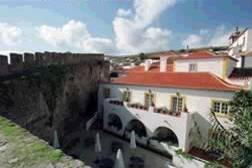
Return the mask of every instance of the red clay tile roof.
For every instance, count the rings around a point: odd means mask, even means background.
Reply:
[[[209,51],[205,50],[201,50],[199,51],[195,51],[187,53],[181,54],[180,57],[177,58],[178,60],[183,59],[204,59],[219,58],[223,58],[228,57],[226,58],[232,59],[236,61],[237,61],[236,59],[225,54],[223,54],[219,55]]]
[[[252,68],[234,68],[229,76],[230,79],[237,79],[244,80],[252,78]]]
[[[144,66],[137,66],[133,68],[125,70],[125,71],[130,73],[143,72],[147,73],[150,72],[160,72],[160,63],[153,63],[150,68],[149,71],[144,71]],[[173,72],[173,63],[169,63],[168,62],[166,71],[169,72]]]
[[[235,91],[241,89],[241,87],[237,85],[233,85],[226,82],[213,74],[209,73],[202,72],[196,73],[176,72],[172,72],[160,73],[155,72],[151,73],[128,73],[127,75],[123,76],[122,76],[111,81],[112,84],[120,84],[131,85],[148,86],[165,87],[182,88],[195,89],[212,90],[231,91]]]
[[[152,59],[157,59],[158,58],[159,59],[161,57],[168,57],[166,56],[171,57],[175,57],[173,58],[179,57],[179,54],[173,51],[165,51],[163,52],[157,52],[149,54],[149,58]]]

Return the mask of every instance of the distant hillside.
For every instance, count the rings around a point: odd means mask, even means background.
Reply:
[[[126,64],[134,63],[138,64],[142,62],[143,62],[144,59],[152,58],[152,57],[169,53],[175,53],[177,54],[185,52],[191,52],[201,50],[207,50],[215,52],[227,51],[228,47],[229,46],[220,46],[216,47],[210,47],[192,48],[187,50],[185,49],[171,50],[163,51],[153,52],[145,53],[141,53],[133,55],[115,56],[105,56],[110,60],[112,60],[112,63],[117,64],[123,64],[128,65]]]

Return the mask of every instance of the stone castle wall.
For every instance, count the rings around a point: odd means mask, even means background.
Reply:
[[[10,63],[8,63],[8,57],[4,55],[0,55],[0,76],[3,76],[18,73],[16,72],[21,72],[28,69],[33,66],[40,65],[44,65],[59,64],[66,65],[79,64],[82,62],[86,62],[91,60],[102,61],[104,60],[104,55],[102,54],[89,54],[69,53],[65,53],[47,52],[41,53],[43,52],[38,52],[34,53],[23,53],[25,54],[10,53]]]
[[[35,135],[49,142],[53,142],[53,136],[54,130],[58,131],[60,143],[64,150],[73,147],[80,142],[81,136],[81,130],[85,129],[85,122],[97,111],[97,92],[100,79],[101,80],[108,80],[109,76],[109,63],[104,60],[104,54],[82,54],[60,53],[52,53],[46,52],[32,54],[26,53],[22,55],[18,54],[10,54],[10,62],[9,64],[6,56],[0,56],[0,115],[4,116],[14,121],[31,132]],[[64,78],[56,87],[51,85],[51,78],[48,80],[44,80],[40,77],[38,81],[32,77],[36,77],[36,73],[33,73],[34,67],[38,67],[42,68],[42,72],[50,73],[43,76],[47,79],[47,75],[55,75],[54,73],[46,70],[51,70],[49,65],[54,65],[65,70]],[[54,108],[51,108],[53,102],[55,103]],[[54,89],[59,90],[54,93]],[[56,74],[55,79],[58,77]]]

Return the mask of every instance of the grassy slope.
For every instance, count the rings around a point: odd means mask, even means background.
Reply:
[[[0,117],[0,132],[8,142],[9,146],[11,146],[10,150],[14,158],[18,158],[18,161],[12,164],[20,164],[20,163],[24,164],[24,161],[26,166],[33,165],[40,162],[49,162],[54,163],[58,161],[62,158],[63,154],[61,150],[56,150],[40,140],[32,136],[24,129],[18,126],[12,122],[6,119],[7,118]]]

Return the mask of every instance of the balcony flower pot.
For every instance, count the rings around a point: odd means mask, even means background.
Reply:
[[[184,112],[188,112],[187,106],[185,105],[183,109]]]
[[[179,116],[180,112],[176,112],[175,115],[175,116]]]

